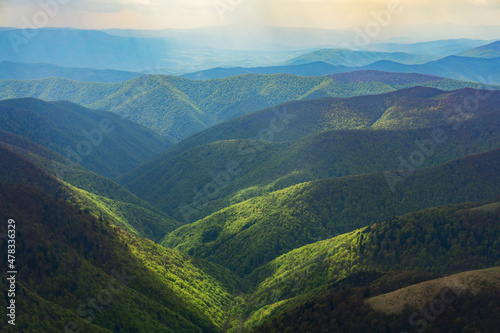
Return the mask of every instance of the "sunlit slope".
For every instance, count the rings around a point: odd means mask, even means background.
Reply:
[[[134,236],[125,231],[110,224],[106,218],[95,218],[82,207],[69,204],[64,199],[72,193],[66,186],[30,162],[2,148],[2,179],[0,183],[0,215],[3,220],[14,219],[16,223],[16,252],[18,316],[15,327],[3,327],[7,332],[30,331],[44,332],[65,330],[67,324],[78,327],[83,331],[102,332],[121,330],[144,332],[221,332],[228,319],[227,309],[233,302],[232,294],[239,288],[240,281],[227,270],[155,244],[148,240]],[[2,283],[2,292],[6,293],[7,283]],[[2,307],[6,307],[5,299],[1,298]],[[103,292],[110,297],[103,300]],[[0,231],[6,232],[5,224]],[[97,308],[89,302],[96,302]],[[40,319],[47,317],[50,321]]]
[[[81,167],[76,167],[63,173],[61,178],[68,186],[64,187],[64,198],[73,202],[77,202],[80,207],[84,207],[95,216],[108,219],[112,223],[121,226],[141,236],[158,241],[167,233],[179,226],[178,222],[161,212],[112,181],[106,178],[93,173]],[[21,161],[32,162],[54,176],[61,176],[60,168],[65,162],[64,157],[52,151],[11,133],[0,131],[0,144],[4,161],[4,168],[9,168],[10,160],[17,161],[12,167]],[[14,171],[18,173],[10,175],[10,180],[22,181],[25,171]],[[28,178],[23,184],[39,188]],[[3,178],[7,177],[10,173],[4,172]],[[46,191],[54,196],[55,191]],[[13,153],[26,159],[17,158]],[[20,165],[20,170],[27,169]],[[51,184],[58,184],[54,180]]]
[[[269,142],[253,140],[234,140],[220,141],[194,147],[176,155],[176,145],[164,154],[118,179],[121,183],[130,180],[126,187],[138,196],[183,222],[191,222],[230,205],[244,200],[303,182],[332,177],[338,177],[390,170],[426,167],[443,163],[455,158],[486,151],[500,147],[500,119],[498,111],[458,123],[453,122],[445,127],[410,129],[373,130],[369,129],[328,131],[308,136],[292,142]]]
[[[297,185],[259,197],[245,201],[221,210],[203,219],[182,227],[167,235],[162,244],[217,263],[243,274],[248,274],[258,267],[291,250],[312,242],[348,232],[402,214],[433,206],[470,201],[491,200],[497,196],[500,183],[498,171],[500,164],[500,149],[459,159],[434,167],[414,171],[412,175],[395,184],[395,192],[391,191],[387,181],[387,173],[379,173],[321,180]]]

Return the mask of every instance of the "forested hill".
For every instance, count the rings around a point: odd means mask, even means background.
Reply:
[[[86,107],[114,112],[151,129],[158,133],[170,136],[176,140],[180,140],[209,127],[240,116],[289,101],[330,97],[347,97],[378,94],[416,86],[425,86],[448,90],[454,90],[467,87],[480,89],[487,87],[481,84],[445,79],[437,80],[433,77],[417,77],[410,73],[405,80],[396,74],[397,79],[392,82],[387,82],[388,74],[379,72],[380,80],[374,78],[369,82],[342,83],[328,77],[306,77],[280,74],[272,75],[262,75],[250,74],[214,80],[198,81],[184,79],[172,76],[150,75],[115,84],[80,82],[58,78],[54,78],[26,81],[0,81],[0,99],[30,97],[40,98],[47,101],[64,100],[79,104]]]
[[[243,274],[247,274],[278,256],[300,246],[369,225],[402,214],[433,206],[470,201],[492,200],[498,195],[500,159],[500,148],[489,152],[469,156],[434,167],[415,170],[405,178],[398,174],[384,172],[347,177],[327,179],[300,184],[232,205],[196,222],[184,226],[167,235],[163,243],[166,246],[178,249],[194,256],[210,260]],[[395,181],[393,193],[390,186],[391,181]]]
[[[174,144],[171,140],[125,118],[109,112],[92,110],[69,102],[47,102],[33,98],[23,98],[0,101],[0,129],[16,134],[59,153],[73,163],[77,164],[106,177],[114,177],[130,170],[162,152]]]

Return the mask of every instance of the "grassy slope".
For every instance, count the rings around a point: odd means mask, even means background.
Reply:
[[[58,152],[94,172],[109,177],[114,177],[133,168],[160,153],[172,145],[171,141],[143,127],[112,113],[91,110],[68,102],[55,102],[49,103],[31,98],[0,101],[0,129],[16,134],[41,145]],[[69,156],[68,149],[74,152]],[[83,131],[91,133],[86,136]]]
[[[437,205],[491,199],[498,195],[500,149],[455,160],[439,166],[418,170],[412,175],[397,185],[392,193],[383,173],[328,179],[301,184],[242,202],[224,209],[194,223],[182,227],[167,235],[162,244],[185,252],[197,257],[208,259],[243,274],[247,274],[280,255],[300,246],[354,230],[397,215]]]
[[[398,289],[410,285],[407,289],[419,292],[427,286],[437,284],[441,279],[435,281],[421,282],[432,278],[429,274],[417,272],[392,272],[384,274],[372,271],[353,274],[337,283],[333,284],[313,298],[300,302],[283,312],[277,311],[265,324],[255,328],[252,332],[268,333],[273,332],[359,332],[390,333],[426,331],[427,332],[496,332],[498,328],[498,317],[500,313],[500,288],[490,281],[499,278],[498,267],[489,269],[464,272],[449,277],[454,279],[469,275],[477,277],[482,284],[477,288],[457,290],[443,289],[428,295],[428,300],[423,308],[406,304],[401,313],[392,314],[375,311],[366,302],[371,295],[379,295],[393,291],[398,294]],[[436,316],[431,315],[430,306],[434,306]],[[397,300],[399,304],[405,300]]]
[[[424,308],[426,304],[432,301],[433,297],[441,292],[442,288],[453,288],[462,292],[467,291],[476,294],[484,288],[492,286],[496,288],[500,288],[500,267],[494,267],[488,269],[469,271],[430,281],[425,282],[400,289],[395,291],[370,298],[366,301],[374,310],[390,314],[403,312],[406,304],[418,309]]]
[[[343,83],[327,77],[305,77],[279,74],[275,75],[259,75],[249,74],[229,78],[205,81],[195,81],[169,76],[149,75],[117,84],[95,83],[85,83],[56,78],[28,81],[0,81],[0,98],[36,97],[46,100],[67,100],[88,107],[112,111],[122,115],[127,115],[129,119],[150,128],[159,133],[169,135],[175,139],[180,140],[211,126],[245,114],[293,100],[309,99],[325,97],[347,97],[388,92],[417,85],[413,82],[414,76],[409,75],[407,80],[392,82],[365,82]],[[432,78],[425,82],[418,80],[418,85],[429,86],[449,90],[467,87],[478,88],[482,86],[476,83],[445,80],[437,81]]]

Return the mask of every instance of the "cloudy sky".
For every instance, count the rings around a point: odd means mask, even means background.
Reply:
[[[391,26],[421,24],[437,24],[448,23],[464,25],[497,25],[500,17],[500,0],[0,0],[0,26],[22,28],[28,22],[38,21],[43,26],[97,29],[116,28],[142,29],[189,28],[239,23],[294,27],[307,27],[337,29],[364,25],[372,20],[374,14],[391,8],[398,13],[391,16]]]

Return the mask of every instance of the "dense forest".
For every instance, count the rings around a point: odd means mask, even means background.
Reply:
[[[41,28],[39,38],[20,46],[19,63],[3,62],[12,50],[0,47],[0,72],[14,80],[0,80],[0,222],[0,248],[6,249],[0,261],[0,308],[10,310],[11,324],[3,312],[0,332],[129,332],[214,333],[447,332],[498,332],[500,318],[500,86],[473,77],[490,72],[489,82],[498,82],[498,42],[462,39],[410,44],[387,43],[370,45],[373,50],[347,50],[317,47],[300,50],[219,50],[201,42],[228,44],[226,37],[212,41],[203,34],[192,40],[198,30],[183,31],[183,38],[170,38],[179,31],[142,31],[113,29],[106,31]],[[86,64],[89,44],[104,47],[95,54],[96,67],[59,67],[63,64]],[[65,49],[60,41],[75,45],[71,37],[94,36],[82,44],[79,52]],[[174,68],[139,69],[137,64],[153,58]],[[45,59],[60,52],[60,63],[21,63],[22,59]],[[131,48],[141,49],[135,58],[125,51],[109,71],[110,56]],[[0,28],[0,46],[11,35],[23,31]],[[304,30],[293,28],[277,30],[282,37]],[[46,51],[39,43],[50,40],[55,49]],[[187,69],[205,70],[173,76]],[[37,49],[41,55],[25,53]]]

